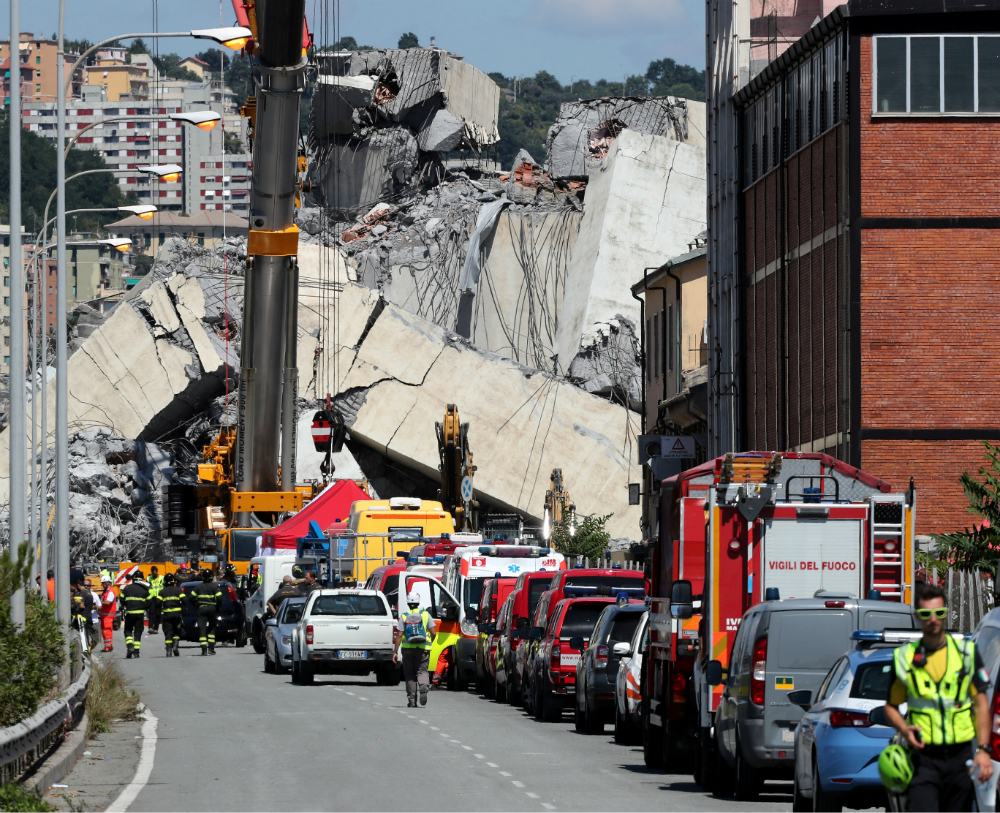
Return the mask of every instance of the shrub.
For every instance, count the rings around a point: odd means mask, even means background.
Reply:
[[[42,600],[29,588],[32,563],[28,542],[20,546],[16,561],[8,550],[0,553],[0,727],[7,727],[33,715],[41,703],[57,685],[57,669],[63,664],[63,637],[53,604]],[[26,619],[24,629],[16,628],[11,617],[11,595],[19,586],[26,589]]]
[[[16,813],[46,813],[57,809],[45,802],[38,790],[31,790],[16,782],[0,784],[0,810]]]
[[[89,723],[87,735],[89,737],[96,733],[104,733],[111,730],[111,723],[121,720],[137,719],[140,711],[139,695],[131,689],[131,680],[122,672],[119,661],[107,659],[95,658],[91,664],[91,680],[88,689],[86,705]]]

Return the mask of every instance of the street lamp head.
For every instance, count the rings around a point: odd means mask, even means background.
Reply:
[[[130,205],[118,207],[118,211],[128,212],[146,220],[151,219],[157,210],[157,207],[150,205]]]
[[[106,245],[121,252],[124,252],[131,248],[131,240],[127,238],[112,238],[108,239],[96,240],[95,242],[100,245]]]
[[[170,120],[179,121],[193,124],[201,129],[208,131],[214,129],[216,125],[222,118],[220,114],[214,111],[201,111],[197,112],[181,113],[170,114]]]
[[[253,36],[252,32],[249,28],[236,26],[237,27],[228,27],[192,30],[190,35],[197,39],[211,39],[233,50],[241,50]]]
[[[140,172],[157,176],[161,180],[168,182],[173,182],[177,180],[184,169],[180,165],[174,164],[163,164],[157,165],[136,166],[136,170]]]

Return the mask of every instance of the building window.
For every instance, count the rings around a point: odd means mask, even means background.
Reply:
[[[652,344],[653,350],[653,377],[659,379],[659,374],[660,364],[659,359],[660,347],[659,314],[654,314],[653,319]]]
[[[40,56],[36,56],[36,64],[41,64],[41,58]]]
[[[646,329],[646,356],[645,360],[646,372],[646,378],[647,382],[651,382],[652,378],[652,368],[653,368],[650,349],[652,340],[651,325],[650,320],[646,319],[645,327]]]
[[[669,372],[674,370],[674,357],[675,353],[674,340],[674,312],[673,305],[669,305],[667,312],[667,363]]]
[[[4,345],[5,347],[9,347],[10,342],[9,340],[9,336],[4,336]]]
[[[873,70],[874,78],[874,115],[960,115],[1000,113],[1000,35],[974,35],[940,36],[915,35],[911,36],[878,36],[874,38]]]
[[[9,366],[9,355],[5,355],[4,358],[4,366]]]
[[[3,281],[4,287],[9,287],[9,276],[4,276]]]
[[[9,306],[10,304],[10,297],[6,295],[3,299],[3,301],[5,306]]]

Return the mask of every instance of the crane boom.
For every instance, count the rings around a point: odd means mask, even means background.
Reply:
[[[304,87],[307,61],[302,48],[305,0],[268,0],[256,3],[252,20],[256,59],[253,125],[253,167],[247,268],[245,280],[235,486],[239,492],[259,493],[294,490],[294,407],[297,385],[296,353],[298,293],[297,230],[294,221],[297,175],[300,97]],[[252,498],[244,498],[240,507],[245,508],[255,506]],[[281,478],[278,482],[280,448]]]

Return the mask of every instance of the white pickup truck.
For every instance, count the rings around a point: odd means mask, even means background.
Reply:
[[[401,678],[401,667],[392,662],[394,620],[384,595],[377,590],[337,588],[313,591],[309,596],[303,613],[293,632],[291,644],[293,682],[307,685],[312,683],[316,673],[355,675],[368,675],[374,672],[379,685],[397,685]]]

